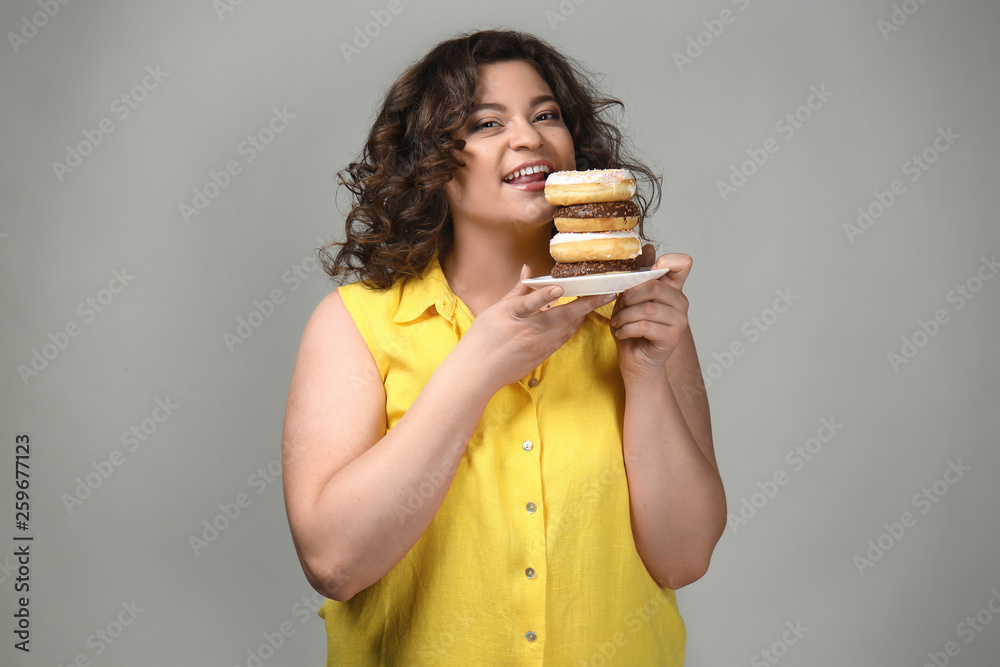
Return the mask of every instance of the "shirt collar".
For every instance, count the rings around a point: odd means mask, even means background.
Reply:
[[[435,254],[418,278],[407,279],[401,288],[400,300],[393,318],[393,323],[402,324],[411,322],[422,316],[433,305],[439,314],[452,321],[459,302],[448,284]]]
[[[419,278],[406,280],[401,289],[401,296],[393,319],[393,323],[402,324],[411,322],[422,316],[432,305],[439,314],[454,323],[457,310],[467,310],[451,289],[435,254]],[[610,320],[615,305],[613,301],[594,310],[593,313],[605,319]],[[577,297],[562,297],[555,302],[560,305],[570,302]]]

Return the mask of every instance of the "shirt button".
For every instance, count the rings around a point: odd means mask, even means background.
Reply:
[[[526,577],[532,580],[535,576],[535,570],[530,567],[525,570]]]
[[[522,443],[522,447],[524,451],[529,452],[532,450],[533,444],[530,440],[526,440]]]
[[[536,640],[537,636],[533,631],[528,631],[525,636],[528,642],[533,642]]]
[[[535,513],[535,512],[537,508],[535,503],[531,502],[527,503],[526,508],[527,512],[532,514]]]
[[[531,378],[528,383],[529,387],[536,387],[539,381],[537,378]]]

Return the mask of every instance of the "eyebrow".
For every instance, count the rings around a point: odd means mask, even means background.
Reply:
[[[492,110],[505,113],[508,109],[505,105],[497,103],[482,103],[472,105],[469,109],[469,114],[482,110]],[[530,99],[529,106],[534,107],[547,102],[552,102],[559,103],[553,95],[543,95]]]

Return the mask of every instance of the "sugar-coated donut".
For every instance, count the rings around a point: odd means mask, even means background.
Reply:
[[[630,230],[593,233],[558,233],[550,240],[550,254],[558,263],[567,263],[602,260],[616,260],[633,259],[641,253],[641,242],[636,232]]]
[[[554,222],[557,230],[561,232],[590,232],[624,230],[633,229],[639,223],[640,210],[638,206],[629,200],[612,202],[592,203],[561,207],[556,210],[554,216]]]
[[[611,169],[609,170],[565,171],[555,172],[549,175],[545,182],[544,196],[550,204],[561,206],[598,202],[626,201],[632,198],[636,191],[636,183],[631,173],[624,169]]]

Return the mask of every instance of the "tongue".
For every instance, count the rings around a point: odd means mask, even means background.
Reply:
[[[525,184],[542,181],[546,179],[547,174],[543,172],[537,172],[532,174],[517,177],[505,182],[512,184]]]

